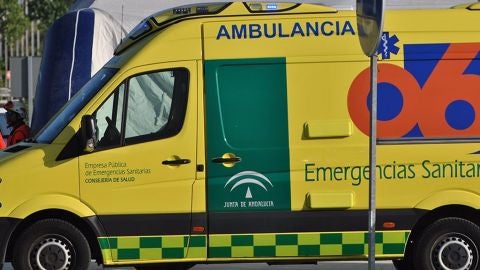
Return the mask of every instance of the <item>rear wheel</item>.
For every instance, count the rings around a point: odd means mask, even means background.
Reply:
[[[415,249],[415,269],[420,270],[479,270],[480,229],[478,225],[467,220],[459,218],[445,218],[435,222],[426,229],[420,238],[418,244]]]
[[[56,219],[47,219],[36,222],[23,232],[17,240],[13,250],[13,265],[15,270],[42,270],[46,269],[51,270],[83,270],[88,269],[90,262],[90,249],[87,240],[77,228],[71,224],[62,220]]]

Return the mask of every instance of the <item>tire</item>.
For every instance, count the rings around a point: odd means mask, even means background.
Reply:
[[[87,241],[83,234],[72,224],[62,220],[56,219],[48,219],[38,221],[29,227],[20,235],[15,244],[13,250],[13,259],[12,263],[15,270],[35,270],[39,269],[58,270],[83,270],[88,269],[91,259],[90,249]]]
[[[460,218],[445,218],[436,221],[423,232],[415,248],[414,257],[414,266],[416,270],[446,270],[450,269],[467,270],[480,270],[479,260],[480,236],[480,227],[470,221]]]

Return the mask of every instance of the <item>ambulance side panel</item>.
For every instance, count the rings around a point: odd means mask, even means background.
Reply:
[[[207,149],[207,201],[209,213],[209,257],[213,260],[244,258],[334,257],[338,256],[363,257],[367,254],[368,168],[368,58],[363,56],[358,43],[354,15],[348,12],[301,17],[230,19],[204,24]],[[379,69],[379,139],[377,169],[377,256],[387,258],[402,257],[411,230],[427,212],[445,206],[457,205],[479,209],[478,188],[470,181],[478,178],[478,145],[471,137],[478,137],[477,97],[473,93],[474,85],[478,85],[480,46],[472,38],[479,29],[471,24],[476,14],[465,10],[390,12],[386,23]],[[452,23],[440,32],[435,22],[444,20]],[[395,223],[394,228],[383,228],[385,222]],[[453,29],[466,29],[460,33]]]

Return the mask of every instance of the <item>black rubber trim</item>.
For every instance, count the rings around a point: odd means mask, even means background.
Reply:
[[[173,235],[185,235],[199,232],[192,232],[192,228],[201,226],[205,228],[205,232],[212,234],[272,233],[307,232],[329,232],[368,231],[368,210],[338,211],[327,211],[267,212],[231,212],[227,213],[163,214],[129,215],[110,215],[98,216],[98,219],[105,231],[103,236],[120,236]],[[391,230],[411,230],[418,220],[429,211],[414,209],[399,209],[397,210],[377,210],[376,230],[389,230],[383,227],[383,222],[393,222],[397,225]]]
[[[92,216],[84,218],[85,221],[90,227],[93,231],[96,237],[97,236],[105,236],[106,234],[106,232],[98,216]]]
[[[169,235],[187,235],[191,233],[193,226],[202,226],[206,228],[206,213],[196,213],[194,214],[186,213],[184,214],[156,214],[134,215],[109,215],[97,216],[105,231],[106,235],[99,235],[102,236],[126,236]]]
[[[215,234],[267,233],[307,232],[368,231],[368,210],[348,211],[327,211],[277,212],[257,212],[243,213],[239,212],[223,213],[209,213],[209,233]],[[377,210],[376,226],[378,230],[384,230],[383,225],[384,222],[395,222],[396,225],[394,230],[411,230],[416,223],[427,211],[423,210],[409,209],[403,210]]]

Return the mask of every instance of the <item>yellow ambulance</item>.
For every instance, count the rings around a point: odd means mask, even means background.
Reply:
[[[87,269],[91,259],[106,266],[129,265],[138,269],[185,268],[194,264],[238,261],[293,262],[314,262],[320,260],[366,259],[368,252],[368,168],[369,61],[359,46],[355,11],[340,11],[323,5],[237,2],[196,5],[175,8],[147,18],[125,38],[114,56],[31,141],[12,146],[0,153],[0,262],[12,261],[15,269]],[[439,10],[388,10],[379,51],[377,179],[376,259],[394,260],[398,269],[480,269],[480,2]]]

